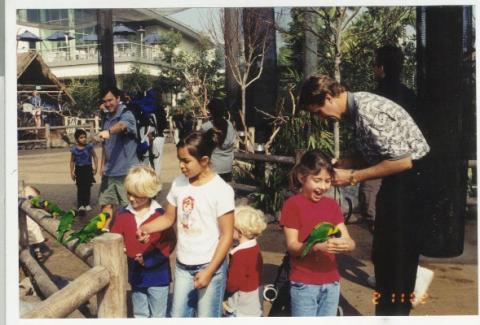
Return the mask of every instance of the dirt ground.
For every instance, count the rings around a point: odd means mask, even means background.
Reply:
[[[478,281],[477,218],[466,222],[464,251],[462,255],[454,258],[437,259],[422,257],[419,264],[436,272],[425,303],[412,310],[412,315],[478,315]],[[19,151],[18,159],[19,165],[19,180],[38,187],[43,196],[57,203],[65,209],[76,206],[76,189],[69,175],[69,156],[68,149],[56,149],[44,150]],[[373,266],[370,259],[371,235],[364,225],[353,221],[348,228],[358,247],[351,254],[338,257],[340,271],[342,276],[341,283],[341,305],[346,316],[374,316],[374,306],[372,302],[373,290],[368,285],[366,280],[368,276],[373,274]],[[52,254],[43,264],[55,282],[62,286],[77,277],[88,269],[86,265],[57,243],[52,237],[47,242]],[[263,279],[265,284],[273,282],[277,270],[286,249],[282,232],[278,225],[272,223],[259,239],[264,261],[264,270]],[[159,202],[163,202],[173,179],[180,174],[174,144],[166,143],[162,167],[163,190],[159,196]],[[74,229],[78,229],[91,216],[98,212],[97,198],[100,179],[97,174],[97,182],[92,188],[92,210],[88,216],[78,219],[74,225]],[[270,308],[270,303],[264,302],[265,314]]]

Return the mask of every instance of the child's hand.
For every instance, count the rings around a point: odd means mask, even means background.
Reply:
[[[213,274],[204,269],[195,274],[194,279],[194,288],[199,289],[206,287],[210,282],[213,275]]]
[[[137,228],[136,234],[137,240],[138,240],[143,243],[148,243],[149,239],[150,239],[150,235],[146,232],[141,229],[143,228],[139,228],[138,230]]]
[[[354,246],[355,246],[354,241],[350,238],[346,238],[340,237],[342,238],[331,238],[327,240],[327,252],[335,254],[347,252],[353,250]]]
[[[318,243],[313,246],[312,251],[316,253],[327,253],[328,251],[327,242],[321,242],[323,243]]]
[[[144,264],[143,255],[140,253],[138,253],[137,255],[136,253],[135,260],[136,261],[143,266],[144,266]]]

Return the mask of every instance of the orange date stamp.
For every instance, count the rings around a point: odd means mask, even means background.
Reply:
[[[407,294],[403,293],[399,294],[392,293],[388,298],[389,298],[392,304],[397,303],[405,303],[407,299],[413,304],[416,299],[415,293],[411,292],[413,293]],[[376,291],[374,291],[372,297],[372,303],[376,305],[382,297],[382,294]],[[423,294],[419,301],[419,304],[426,304],[427,302],[428,296],[429,298],[428,293],[424,293],[426,294]]]

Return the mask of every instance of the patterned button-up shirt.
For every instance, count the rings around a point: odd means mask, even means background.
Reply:
[[[429,146],[420,130],[408,113],[400,106],[394,102],[386,98],[367,92],[348,92],[347,106],[348,108],[347,118],[352,124],[354,131],[357,149],[361,152],[366,162],[373,165],[378,163],[383,160],[397,160],[410,156],[413,160],[417,160],[425,156],[430,150]]]

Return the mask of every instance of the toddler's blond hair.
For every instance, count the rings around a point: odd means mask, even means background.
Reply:
[[[147,198],[154,198],[161,189],[161,182],[158,176],[154,170],[150,167],[145,165],[135,165],[130,168],[127,175],[125,179],[124,185],[127,192],[137,197]]]
[[[241,234],[249,239],[252,239],[258,236],[265,230],[267,226],[263,212],[257,209],[255,209],[249,206],[240,206],[235,209],[234,224],[234,228],[241,233]]]

